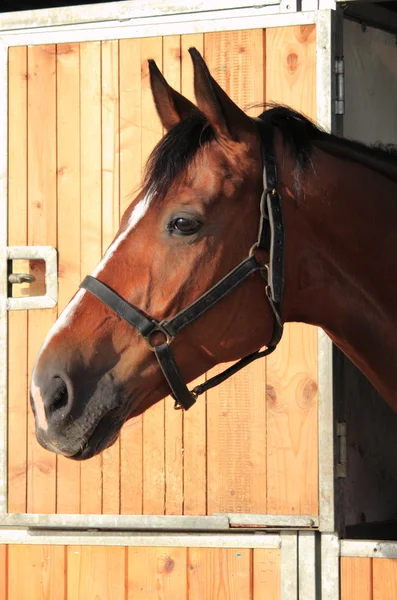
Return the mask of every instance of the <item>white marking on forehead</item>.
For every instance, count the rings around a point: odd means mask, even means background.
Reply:
[[[148,193],[143,199],[139,201],[132,211],[128,221],[127,227],[118,236],[109,247],[99,264],[92,273],[92,276],[96,277],[103,269],[107,263],[112,257],[121,243],[125,240],[134,228],[143,217],[149,208],[152,197],[152,193]]]
[[[92,273],[92,276],[97,277],[114,254],[122,242],[127,238],[130,233],[146,213],[150,205],[153,194],[148,192],[144,198],[138,202],[132,211],[128,221],[127,227],[119,234],[109,247],[99,264]],[[55,335],[68,326],[75,312],[78,305],[83,297],[88,292],[84,289],[80,289],[71,301],[62,312],[47,335],[41,348],[37,360]],[[33,374],[33,382],[34,380],[34,372]]]

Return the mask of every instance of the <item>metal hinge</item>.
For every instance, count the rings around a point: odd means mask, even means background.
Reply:
[[[336,427],[337,456],[336,473],[337,478],[345,478],[347,475],[347,426],[346,422],[337,422]]]
[[[344,67],[344,57],[336,57],[335,62],[336,88],[335,113],[337,115],[343,115],[345,111],[345,85],[344,78],[345,74]]]

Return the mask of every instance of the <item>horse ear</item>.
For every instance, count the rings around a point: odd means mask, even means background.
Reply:
[[[196,101],[199,109],[206,117],[214,129],[218,136],[236,140],[241,140],[255,132],[255,126],[253,122],[230,98],[219,85],[211,75],[209,70],[199,51],[195,48],[190,48],[189,51],[193,62],[194,72],[194,86]]]
[[[149,68],[151,88],[156,108],[164,128],[168,131],[175,125],[189,116],[194,111],[198,111],[197,107],[182,95],[172,88],[167,82],[158,68],[154,60],[148,60]]]

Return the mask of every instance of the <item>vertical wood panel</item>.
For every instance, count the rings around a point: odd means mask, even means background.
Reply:
[[[183,411],[179,410],[174,410],[174,403],[169,396],[165,401],[165,480],[166,484],[165,505],[165,514],[183,514]],[[177,91],[181,92],[181,35],[163,37],[163,74],[169,84]]]
[[[165,451],[164,428],[165,424],[164,413],[164,401],[161,401],[145,412],[143,417],[143,514],[164,514],[165,506]],[[151,92],[147,59],[153,58],[162,70],[162,38],[147,38],[141,40],[141,51],[142,85],[141,94],[142,116],[142,136],[141,159],[144,166],[152,149],[162,136],[162,127],[155,108]]]
[[[219,511],[242,512],[266,512],[266,418],[264,397],[265,383],[265,363],[260,361],[252,365],[223,385],[207,392],[208,402],[208,513]],[[249,104],[264,102],[264,35],[262,30],[205,34],[205,59],[213,75],[235,102],[243,107]]]
[[[266,101],[286,104],[303,113],[312,119],[316,120],[316,32],[315,25],[304,25],[291,27],[271,28],[266,30]]]
[[[373,565],[373,600],[395,600],[397,597],[397,559],[377,558],[379,559],[372,559]]]
[[[207,473],[206,464],[207,448],[206,425],[206,394],[203,394],[193,409],[183,413],[183,463],[184,485],[184,515],[205,515],[207,510]],[[183,95],[195,103],[192,61],[188,52],[189,47],[195,47],[204,55],[204,34],[192,34],[181,37],[181,91]],[[196,381],[190,384],[190,389],[206,380],[204,375]]]
[[[59,315],[78,289],[81,280],[80,267],[80,93],[80,61],[79,44],[62,44],[57,46],[57,143],[58,225],[58,280],[59,284],[58,313]],[[57,462],[57,513],[80,513],[80,464],[58,455]]]
[[[128,548],[128,600],[178,600],[187,600],[186,562],[187,548],[136,547],[138,548]]]
[[[17,545],[10,545],[8,549],[8,596],[10,600],[23,600],[27,599],[38,600],[66,600],[65,589],[65,550],[63,546]]]
[[[101,42],[80,43],[80,147],[81,157],[80,161],[81,199],[81,278],[90,273],[100,261],[102,254],[102,175],[101,171],[102,159],[101,122]],[[102,512],[102,454],[81,463],[81,512],[97,514]]]
[[[8,572],[8,547],[5,545],[0,545],[0,598],[3,600],[8,600],[7,586]]]
[[[254,106],[263,104],[265,97],[265,80],[264,67],[266,46],[265,45],[265,32],[261,29],[256,30],[238,31],[205,34],[205,59],[213,76],[221,86],[237,105],[252,116],[256,116],[262,112],[262,107]]]
[[[188,572],[189,600],[231,600],[251,600],[251,556],[252,550],[246,549],[189,548],[188,553]]]
[[[253,591],[252,600],[280,600],[280,551],[271,549],[253,549]]]
[[[8,512],[26,512],[27,471],[27,391],[28,387],[27,370],[27,311],[13,311],[8,314],[8,482]],[[9,158],[8,175],[9,179],[8,226],[8,245],[27,245],[27,51],[26,47],[9,48]],[[21,271],[25,271],[26,267],[22,262]],[[20,294],[21,286],[14,286]]]
[[[318,513],[317,414],[317,329],[300,324],[289,324],[278,350],[267,360],[268,450],[268,512],[278,513],[313,514]],[[266,30],[266,100],[289,105],[314,119],[316,114],[315,89],[316,52],[315,47],[315,27],[311,25],[270,29]]]
[[[124,600],[126,596],[126,551],[125,547],[87,546],[69,546],[67,550],[67,600]]]
[[[119,189],[119,56],[117,41],[102,42],[102,194],[102,249],[104,253],[112,241],[118,229],[120,216]],[[120,510],[120,442],[118,439],[115,444],[102,453],[103,469],[103,513],[118,514]]]
[[[132,201],[136,192],[140,186],[142,173],[141,152],[142,137],[141,118],[141,40],[137,39],[120,41],[120,195],[121,213],[123,213]],[[125,423],[122,429],[120,439],[121,460],[120,467],[121,489],[121,514],[141,514],[143,498],[143,417],[141,415]]]
[[[57,246],[56,210],[56,66],[55,45],[30,47],[28,51],[28,244],[33,245],[48,245]],[[33,414],[29,409],[28,428],[28,476],[27,511],[35,513],[54,513],[56,504],[56,459],[55,455],[41,448],[35,439]],[[57,308],[30,311],[28,315],[28,363],[29,377],[40,347],[45,337],[55,320],[57,312]]]
[[[368,558],[361,558],[341,557],[341,600],[373,600],[372,591],[372,559]]]

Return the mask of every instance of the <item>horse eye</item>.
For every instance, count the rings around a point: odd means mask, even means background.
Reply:
[[[202,224],[198,221],[196,219],[184,217],[177,217],[170,222],[168,227],[169,231],[174,232],[181,235],[192,235],[197,232],[200,228]]]

